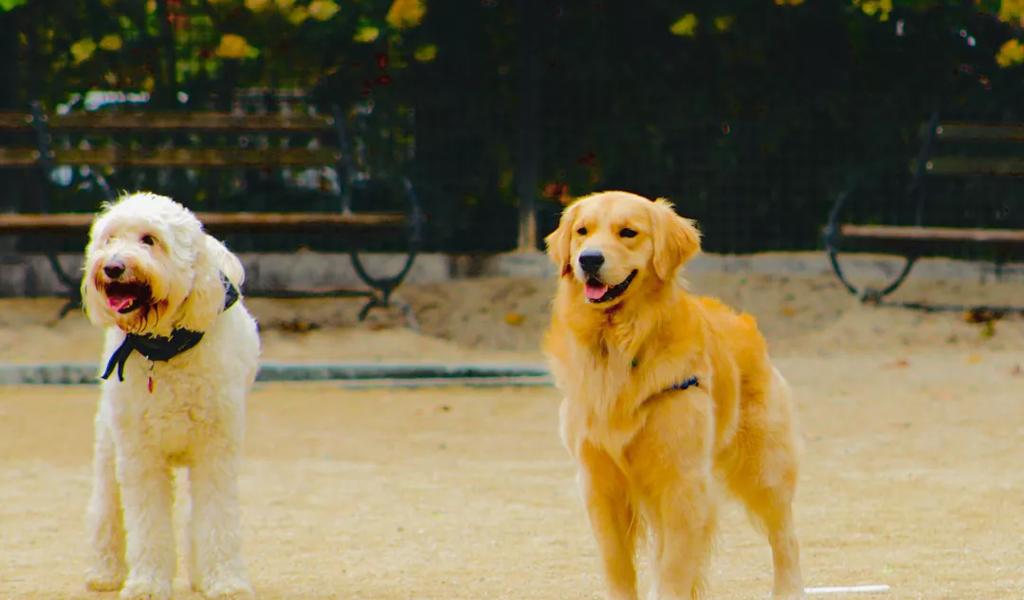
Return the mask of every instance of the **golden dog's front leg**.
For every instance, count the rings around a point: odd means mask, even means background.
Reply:
[[[626,450],[627,469],[639,505],[653,534],[655,585],[650,596],[659,600],[688,600],[702,597],[705,589],[705,570],[711,550],[715,523],[715,504],[712,494],[711,452],[713,445],[713,418],[710,411],[711,399],[700,389],[667,394],[652,405],[644,427]]]
[[[598,544],[611,600],[636,600],[636,576],[634,562],[634,541],[635,537],[634,516],[628,494],[627,483],[622,473],[606,453],[585,443],[579,453],[579,482],[593,532]]]

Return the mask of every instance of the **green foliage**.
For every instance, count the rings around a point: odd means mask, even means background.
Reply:
[[[14,9],[25,4],[28,0],[0,0],[0,11],[9,11]]]
[[[1008,0],[841,0],[653,0],[645,4],[567,0],[556,5],[537,0],[542,7],[535,23],[541,42],[540,137],[541,221],[550,226],[563,200],[601,188],[625,188],[675,199],[683,211],[701,221],[712,249],[735,250],[814,246],[832,196],[852,178],[868,174],[904,184],[907,160],[917,151],[919,125],[936,109],[948,116],[988,120],[1024,120],[1018,100],[1024,89],[1018,62],[1020,22]],[[359,132],[375,169],[410,170],[429,209],[433,244],[450,249],[503,249],[514,245],[516,163],[520,130],[520,14],[517,2],[490,0],[469,3],[407,0],[32,0],[0,0],[0,25],[18,33],[14,60],[0,71],[3,104],[16,108],[40,98],[49,108],[95,88],[152,92],[154,107],[194,109],[226,108],[238,88],[304,89],[321,112],[371,101],[375,110]]]

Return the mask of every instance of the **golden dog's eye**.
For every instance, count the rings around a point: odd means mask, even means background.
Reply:
[[[155,239],[152,235],[146,234],[141,237],[141,242],[146,245],[151,246],[155,245]]]
[[[587,231],[586,227],[581,227],[576,230],[577,234],[582,235],[586,235]]]
[[[637,231],[629,228],[622,228],[619,233],[620,236],[624,238],[632,238],[637,236]]]

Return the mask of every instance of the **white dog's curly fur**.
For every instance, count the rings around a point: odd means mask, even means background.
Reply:
[[[195,215],[169,198],[148,193],[126,195],[97,215],[91,229],[82,286],[84,306],[92,323],[107,328],[103,365],[129,334],[169,336],[176,328],[204,332],[199,344],[166,361],[151,361],[135,351],[126,361],[123,382],[115,373],[104,381],[95,423],[94,487],[87,518],[94,554],[86,585],[93,590],[120,590],[122,600],[170,598],[176,561],[173,528],[173,467],[187,467],[192,509],[186,534],[191,586],[209,598],[253,598],[240,550],[241,543],[237,477],[244,426],[246,397],[257,373],[260,342],[255,322],[240,301],[224,310],[226,291],[221,274],[240,287],[244,276],[241,263],[223,244],[205,233]]]

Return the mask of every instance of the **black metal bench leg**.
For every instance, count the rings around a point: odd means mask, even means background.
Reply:
[[[64,270],[56,253],[51,252],[46,255],[52,270],[58,279],[67,289],[67,300],[61,309],[58,318],[61,319],[70,312],[82,306],[81,292],[79,282],[68,275]]]

